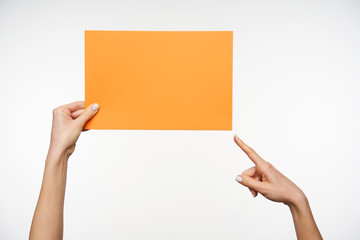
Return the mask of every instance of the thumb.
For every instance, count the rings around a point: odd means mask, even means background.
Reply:
[[[98,112],[99,106],[97,103],[94,103],[87,107],[83,113],[77,118],[74,120],[77,121],[81,127],[82,128],[85,124],[85,123],[93,117]]]
[[[265,183],[256,180],[248,176],[244,175],[238,175],[235,180],[241,184],[256,191],[261,193],[263,189]]]

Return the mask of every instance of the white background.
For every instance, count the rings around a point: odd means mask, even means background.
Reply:
[[[84,30],[234,30],[234,64],[233,131],[89,131],[81,134],[75,153],[70,157],[65,206],[64,239],[278,239],[296,239],[290,212],[285,205],[269,201],[261,196],[253,200],[249,191],[234,181],[234,177],[253,165],[233,142],[232,136],[236,132],[263,157],[274,165],[302,188],[309,198],[316,221],[325,239],[360,239],[360,206],[359,174],[360,162],[360,107],[360,3],[356,1],[198,1],[191,0],[173,1],[8,1],[0,0],[0,7],[0,195],[0,239],[26,239],[41,185],[44,163],[49,143],[53,108],[66,103],[84,99]]]

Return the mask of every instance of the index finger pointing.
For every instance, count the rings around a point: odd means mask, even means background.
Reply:
[[[234,140],[236,143],[248,156],[255,164],[256,165],[260,165],[265,162],[253,149],[246,144],[236,135],[234,136]]]

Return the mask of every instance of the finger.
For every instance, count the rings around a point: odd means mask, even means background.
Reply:
[[[79,110],[78,110],[74,112],[72,112],[72,118],[75,119],[79,117],[85,110],[86,109],[81,109]]]
[[[83,109],[85,108],[85,104],[84,101],[78,101],[76,102],[75,102],[64,105],[66,107],[72,112],[74,112],[78,110]]]
[[[252,194],[254,198],[258,195],[258,192],[253,189],[249,188],[249,189]],[[261,179],[260,175],[256,174],[253,178],[255,180],[260,182],[261,180]]]
[[[256,172],[256,167],[254,167],[256,166],[252,167],[242,172],[242,175],[246,175],[250,177],[251,177],[255,176]]]
[[[236,177],[236,181],[245,186],[254,190],[258,192],[262,192],[263,189],[265,185],[265,183],[258,181],[257,181],[250,177],[245,175],[239,175]]]
[[[258,176],[256,171],[256,167],[253,167],[248,169],[244,171],[243,171],[242,175],[246,175],[253,178],[253,179],[257,178],[258,180],[257,176]],[[251,192],[253,197],[255,198],[257,195],[257,191],[253,190],[254,189],[249,188],[250,192]]]
[[[255,164],[256,165],[260,165],[264,163],[265,162],[252,148],[247,145],[236,135],[234,136],[234,140],[236,143],[248,156]]]
[[[250,177],[254,179],[259,181],[260,177],[259,179],[257,172],[256,171],[256,167],[254,167],[256,166],[252,167],[244,171],[243,171],[242,175],[245,175]],[[254,189],[249,188],[250,192],[251,192],[253,197],[255,198],[257,195],[257,191],[253,190]]]
[[[257,191],[253,190],[254,189],[249,188],[250,192],[251,192],[253,197],[255,198],[257,195]]]
[[[83,128],[83,127],[87,121],[91,119],[99,110],[99,105],[96,103],[94,103],[87,107],[85,110],[75,121],[77,121],[81,127],[82,130]]]
[[[262,177],[258,174],[257,173],[254,177],[253,175],[253,179],[257,181],[262,181]]]

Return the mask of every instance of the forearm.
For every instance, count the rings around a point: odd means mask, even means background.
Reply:
[[[317,226],[312,214],[310,206],[308,201],[305,195],[303,195],[299,200],[294,203],[288,205],[290,209],[293,219],[297,237],[298,240],[322,240],[322,237]]]
[[[50,147],[46,161],[42,185],[38,202],[36,207],[30,232],[30,240],[47,239],[62,239],[63,233],[63,211],[65,191],[66,183],[68,154],[63,151],[58,151]]]

